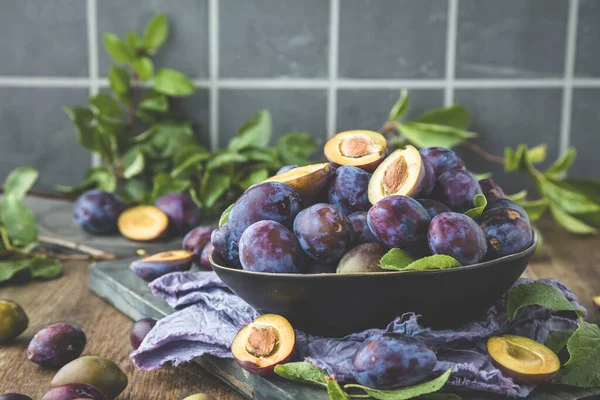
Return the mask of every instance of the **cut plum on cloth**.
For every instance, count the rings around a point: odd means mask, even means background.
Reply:
[[[395,332],[419,339],[436,352],[438,361],[434,372],[440,373],[452,367],[452,374],[446,385],[450,387],[463,388],[500,394],[512,397],[526,397],[536,386],[515,383],[511,378],[505,376],[492,363],[486,349],[486,341],[490,336],[509,334],[524,336],[545,344],[551,333],[558,331],[576,331],[578,323],[577,313],[555,311],[535,305],[525,307],[509,322],[507,314],[507,294],[489,308],[485,318],[464,325],[457,329],[434,330],[420,325],[416,314],[410,313],[398,317],[384,329],[372,329],[339,338],[324,338],[296,331],[296,360],[308,361],[334,375],[339,382],[352,382],[352,359],[357,350],[366,339],[382,332]],[[232,358],[230,347],[235,334],[260,314],[229,290],[213,271],[205,272],[179,272],[166,275],[152,282],[150,286],[154,294],[164,298],[170,306],[183,309],[160,320],[131,357],[137,367],[148,370],[155,369],[166,363],[177,365],[204,354],[210,354],[218,357]],[[548,279],[537,281],[555,287],[577,309],[585,312],[572,292],[557,280]],[[520,279],[514,286],[534,282],[528,279]]]

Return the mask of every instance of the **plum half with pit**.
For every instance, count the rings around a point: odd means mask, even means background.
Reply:
[[[424,379],[434,370],[437,360],[435,353],[422,342],[414,338],[396,333],[384,333],[367,339],[357,351],[352,361],[352,375],[359,384],[376,389],[391,389],[414,384]]]
[[[519,252],[527,248],[531,243],[533,239],[533,233],[529,222],[519,214],[517,210],[506,208],[496,208],[484,212],[479,221],[488,243],[487,249],[489,258],[496,258]]]
[[[426,252],[427,244],[427,231],[430,221],[429,215],[423,206],[414,199],[409,197],[395,195],[386,197],[381,200],[371,207],[368,212],[367,219],[368,225],[371,231],[380,242],[391,248],[399,248],[418,255]]]
[[[494,364],[501,370],[504,375],[512,378],[519,383],[535,385],[549,382],[558,371],[561,365],[559,358],[551,349],[529,338],[515,335],[504,335],[489,338],[487,344],[487,350]]]
[[[228,228],[233,239],[238,242],[246,228],[256,222],[264,220],[270,220],[278,222],[289,228],[292,227],[294,219],[302,208],[302,200],[297,191],[287,184],[279,182],[265,182],[257,185],[253,186],[240,196],[231,210],[228,222]]]
[[[425,209],[432,219],[439,214],[446,212],[450,212],[452,210],[448,206],[438,201],[431,199],[416,199]]]
[[[174,234],[184,234],[201,223],[204,213],[192,199],[190,195],[186,193],[169,193],[158,198],[155,202],[155,206],[167,215],[169,222],[169,231]]]
[[[408,145],[403,149],[399,149],[390,154],[376,169],[369,183],[369,199],[373,205],[386,196],[397,195],[416,197],[428,197],[432,192],[435,182],[435,178],[433,169],[429,163],[423,159],[419,152],[415,147]]]
[[[196,265],[201,266],[202,268],[210,270],[210,264],[203,264],[202,259],[202,255],[204,250],[211,240],[211,235],[215,228],[214,226],[198,226],[187,233],[184,238],[182,244],[182,249],[192,253],[192,262]]]
[[[473,174],[465,170],[451,170],[444,173],[437,178],[433,193],[433,197],[445,204],[453,211],[460,212],[464,212],[475,207],[474,199],[477,194],[482,194],[482,191],[477,180]]]
[[[449,149],[441,147],[431,147],[427,148],[420,149],[420,154],[430,162],[435,172],[436,178],[440,176],[444,173],[451,170],[465,170],[465,165],[461,158],[453,151]]]
[[[478,181],[482,191],[488,202],[506,197],[504,192],[500,186],[492,179],[483,179]]]
[[[351,222],[345,214],[339,209],[330,204],[320,203],[304,209],[299,213],[294,222],[294,233],[298,239],[299,244],[307,255],[312,258],[321,262],[332,263],[339,261],[344,253],[351,247],[354,241],[354,233]]]
[[[274,314],[265,314],[260,316],[240,330],[234,338],[231,347],[232,354],[237,363],[244,369],[252,373],[260,375],[267,375],[273,372],[276,365],[283,364],[291,360],[295,349],[296,343],[295,331],[289,322],[284,317]]]
[[[429,248],[433,254],[442,254],[450,256],[454,258],[463,265],[470,265],[480,262],[485,257],[487,250],[487,243],[485,234],[476,222],[470,217],[463,214],[451,212],[446,212],[438,215],[432,219],[427,233]]]
[[[96,189],[88,191],[79,196],[73,206],[73,218],[76,224],[88,232],[95,234],[108,234],[117,232],[118,229],[117,222],[120,215],[126,208],[125,204],[120,198],[113,194]]]
[[[355,244],[368,243],[377,243],[377,240],[371,231],[368,225],[367,220],[368,211],[360,211],[350,214],[348,217],[352,225],[354,231],[355,237]]]
[[[130,333],[130,342],[134,350],[138,349],[145,338],[148,334],[154,327],[158,321],[153,318],[145,318],[135,322],[132,326]]]
[[[356,246],[349,250],[341,259],[337,267],[337,274],[343,274],[366,273],[377,272],[387,272],[379,266],[381,258],[386,254],[389,249],[385,246],[379,243],[364,243]]]
[[[337,169],[328,189],[328,195],[329,203],[338,208],[346,215],[359,211],[367,211],[371,206],[368,192],[369,182],[371,178],[371,174],[357,167],[349,166],[342,166]]]
[[[66,323],[56,323],[47,326],[37,332],[29,344],[27,351],[27,359],[46,368],[59,368],[71,361],[79,357],[85,348],[87,341],[85,333],[78,327],[74,325]]]
[[[286,172],[280,173],[268,179],[262,182],[281,182],[289,185],[305,199],[312,198],[321,192],[325,188],[333,173],[333,169],[330,163],[322,163],[318,164],[314,164],[303,167],[296,167]]]
[[[243,233],[239,243],[239,251],[242,268],[246,270],[260,272],[285,273],[300,273],[303,263],[303,254],[297,239],[291,231],[278,222],[265,220],[256,222],[248,227]]]
[[[387,143],[385,137],[377,132],[365,130],[353,130],[338,133],[327,141],[324,148],[324,153],[327,158],[335,167],[342,166],[353,166],[358,167],[368,172],[373,172],[385,157],[387,150]]]
[[[175,272],[187,271],[191,268],[192,260],[192,253],[184,250],[175,250],[171,251],[158,253],[135,261],[130,264],[130,270],[138,277],[148,282],[153,280],[168,273]]]
[[[239,256],[239,243],[233,239],[228,224],[226,224],[214,230],[211,236],[211,243],[213,247],[213,253],[214,261],[218,261],[222,262],[227,266],[231,268],[237,268],[241,267],[241,264]]]

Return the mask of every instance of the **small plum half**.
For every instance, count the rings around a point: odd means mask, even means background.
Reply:
[[[388,156],[378,167],[373,174],[369,184],[368,192],[370,201],[373,205],[386,196],[399,195],[410,197],[427,197],[433,189],[435,182],[433,168],[428,164],[424,163],[419,151],[414,147],[409,145],[402,149],[398,149]]]
[[[330,163],[322,163],[318,164],[314,164],[303,167],[297,167],[276,175],[262,182],[281,182],[289,185],[305,198],[316,196],[328,183],[333,171],[333,169]]]
[[[296,339],[294,330],[288,320],[281,316],[274,314],[264,314],[255,319],[254,321],[242,328],[236,335],[232,343],[231,350],[236,362],[244,369],[252,373],[260,375],[266,375],[272,373],[276,365],[283,364],[291,360],[294,352]]]
[[[161,237],[166,234],[169,222],[168,217],[165,213],[156,207],[145,205],[140,205],[126,210],[119,216],[118,225],[120,233],[126,238],[137,241],[150,241]]]
[[[192,253],[184,250],[174,250],[155,254],[151,256],[132,262],[129,269],[140,278],[148,282],[168,273],[190,270],[192,262]]]
[[[353,130],[339,133],[329,139],[324,148],[325,155],[330,162],[335,166],[353,166],[361,168],[368,172],[373,172],[385,157],[387,150],[387,143],[385,137],[377,132],[366,130]]]
[[[560,361],[557,355],[549,348],[531,339],[525,337],[513,335],[504,335],[489,338],[487,344],[487,350],[493,362],[503,373],[503,374],[512,378],[518,383],[533,384],[539,384],[549,382],[560,368]]]

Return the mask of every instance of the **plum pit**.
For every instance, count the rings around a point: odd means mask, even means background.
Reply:
[[[387,143],[385,137],[377,132],[365,130],[354,130],[341,132],[329,139],[325,145],[324,150],[327,159],[335,166],[351,166],[358,167],[368,172],[373,172],[383,160],[387,151]]]
[[[363,157],[372,154],[376,153],[380,150],[371,139],[365,134],[360,133],[351,135],[346,138],[341,140],[339,148],[340,152],[344,157],[355,158]]]

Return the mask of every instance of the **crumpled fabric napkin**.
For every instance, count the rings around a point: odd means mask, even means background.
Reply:
[[[517,384],[492,365],[486,350],[487,337],[508,333],[525,336],[545,344],[550,333],[557,330],[575,331],[578,320],[574,313],[556,312],[536,306],[526,306],[510,324],[506,319],[506,295],[489,308],[484,319],[466,324],[459,329],[435,330],[419,325],[417,314],[409,313],[398,317],[384,329],[372,329],[339,338],[324,338],[297,331],[297,359],[309,361],[333,374],[340,383],[352,380],[351,361],[357,349],[365,339],[384,331],[401,333],[419,339],[436,351],[438,358],[436,371],[440,372],[452,367],[453,371],[448,382],[449,386],[489,392],[514,397],[526,397],[535,387],[531,385]],[[177,365],[204,354],[231,359],[230,345],[237,331],[258,316],[258,312],[230,291],[213,271],[203,272],[179,272],[166,275],[152,282],[150,286],[153,293],[165,299],[172,308],[184,308],[160,320],[131,357],[137,367],[150,370],[169,362]],[[553,286],[563,293],[568,300],[585,312],[574,294],[558,280],[545,279],[539,281]],[[515,285],[533,282],[529,279],[519,279]]]

